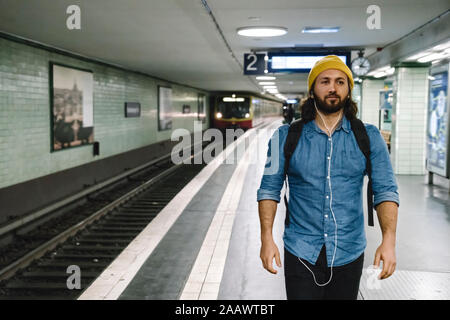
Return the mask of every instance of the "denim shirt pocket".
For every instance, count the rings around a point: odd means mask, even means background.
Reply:
[[[362,153],[359,148],[355,150],[348,150],[344,149],[343,153],[342,162],[342,171],[344,176],[352,177],[353,176],[364,175],[366,171],[366,159],[363,153]]]

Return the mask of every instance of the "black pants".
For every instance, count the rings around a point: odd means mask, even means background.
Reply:
[[[284,262],[287,297],[288,300],[329,300],[333,299],[356,300],[363,267],[364,253],[354,261],[346,265],[335,267],[333,265],[333,273],[332,280],[325,286],[317,286],[311,273],[299,260],[297,257],[285,249]],[[327,266],[325,247],[324,245],[314,266],[305,260],[301,259],[314,273],[317,283],[321,284],[325,283],[329,280],[331,272],[331,268]]]

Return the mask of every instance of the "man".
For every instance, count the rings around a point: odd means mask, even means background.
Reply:
[[[356,116],[357,107],[351,98],[353,79],[350,69],[336,56],[327,56],[316,63],[309,73],[308,80],[309,97],[301,106],[302,119],[306,121],[300,139],[290,161],[287,174],[289,187],[289,220],[283,236],[285,253],[284,264],[287,299],[356,299],[362,270],[366,240],[365,235],[362,190],[367,161],[359,148],[349,121]],[[395,180],[386,144],[376,126],[365,124],[370,143],[370,157],[372,168],[372,183],[374,202],[382,232],[382,242],[376,251],[373,264],[378,267],[383,260],[383,266],[379,279],[385,279],[392,275],[396,267],[395,239],[399,199]],[[272,227],[284,180],[284,147],[289,126],[284,124],[274,133],[269,144],[268,160],[257,196],[261,228],[261,250],[260,255],[264,268],[273,274],[277,273],[273,266],[273,258],[281,268],[280,254],[272,236]]]
[[[283,106],[283,113],[286,123],[290,124],[293,120],[294,116],[294,109],[292,104],[288,104]]]

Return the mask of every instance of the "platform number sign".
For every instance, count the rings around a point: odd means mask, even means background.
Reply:
[[[265,54],[258,54],[251,53],[247,54],[244,54],[244,75],[255,75],[264,74],[265,66],[265,59],[264,61]]]

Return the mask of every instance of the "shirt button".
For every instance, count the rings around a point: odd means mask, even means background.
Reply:
[[[327,199],[330,197],[327,195],[326,198]]]
[[[325,215],[325,218],[328,218],[328,215]]]
[[[330,157],[327,157],[328,160],[330,160]]]
[[[330,179],[330,176],[327,176],[327,179]]]
[[[327,237],[328,236],[325,232],[324,236]]]
[[[331,138],[328,138],[329,141],[331,141]]]

